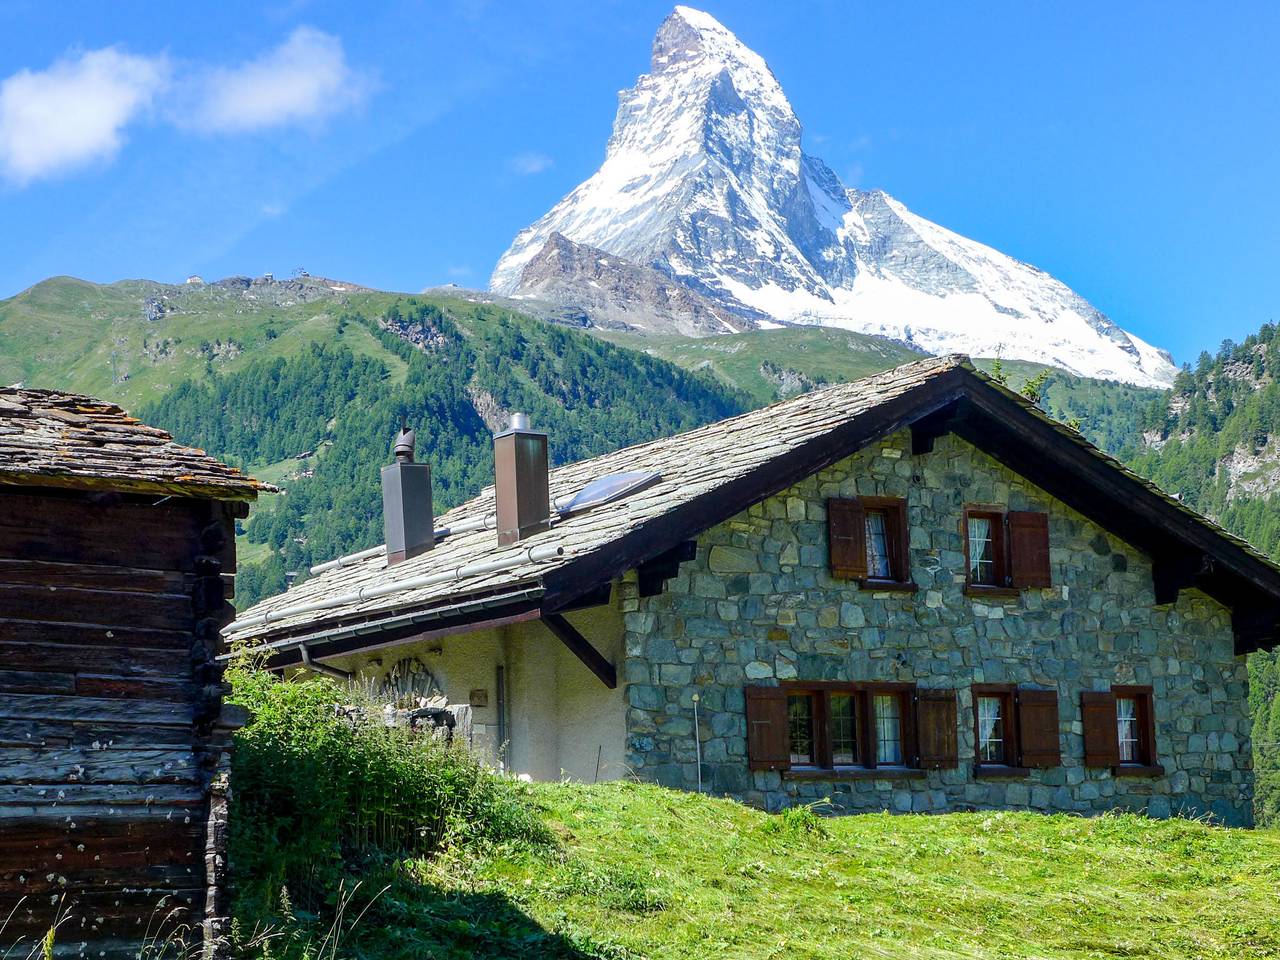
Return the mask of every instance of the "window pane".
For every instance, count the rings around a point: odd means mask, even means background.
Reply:
[[[866,512],[866,539],[868,576],[872,578],[891,579],[892,575],[888,549],[887,524],[886,513],[880,509]]]
[[[1120,697],[1116,700],[1117,718],[1117,730],[1119,746],[1120,763],[1141,763],[1140,748],[1138,737],[1137,704],[1136,699]]]
[[[895,695],[875,695],[874,700],[874,709],[876,725],[877,752],[876,761],[880,764],[899,764],[903,762],[901,735],[900,698]]]
[[[812,764],[814,759],[812,699],[810,695],[788,695],[788,721],[790,744],[790,760],[792,764]]]
[[[982,584],[995,584],[995,567],[992,534],[992,520],[988,517],[971,516],[968,521],[969,573],[971,582]]]
[[[1006,762],[1003,707],[1004,698],[996,696],[979,696],[978,701],[978,757],[981,762],[1002,763]]]
[[[845,694],[833,694],[830,699],[832,739],[832,757],[834,766],[857,764],[857,746],[856,725],[853,696]]]

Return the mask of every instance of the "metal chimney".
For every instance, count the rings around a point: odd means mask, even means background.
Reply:
[[[550,512],[548,474],[548,434],[531,430],[528,415],[516,413],[511,416],[510,428],[494,436],[496,516],[499,545],[508,545],[550,528]]]
[[[402,426],[394,446],[395,462],[382,468],[381,473],[384,513],[384,527],[387,563],[393,565],[432,549],[434,545],[434,526],[430,464],[414,462],[415,432]]]

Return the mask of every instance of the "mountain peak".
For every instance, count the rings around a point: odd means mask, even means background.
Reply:
[[[626,298],[609,308],[637,317],[636,291],[648,290],[673,302],[669,285],[642,271],[655,271],[716,307],[716,322],[667,319],[675,327],[712,335],[737,325],[724,312],[763,327],[772,322],[831,326],[890,337],[934,353],[961,352],[1046,363],[1080,374],[1148,385],[1168,385],[1175,373],[1170,356],[1134,337],[1062,283],[1045,272],[917,216],[885,192],[848,189],[825,163],[801,150],[801,124],[767,63],[710,14],[680,5],[661,24],[654,39],[651,71],[622,93],[603,165],[542,218],[518,234],[489,281],[496,292],[520,295],[534,279],[542,291],[552,284],[560,300],[583,295],[582,310],[597,309],[602,289]],[[579,247],[570,276],[546,262],[527,277],[523,268],[543,252],[555,232]]]
[[[642,78],[637,88],[643,88],[645,79],[660,79],[667,75],[683,72],[699,73],[702,86],[720,74],[727,76],[741,97],[760,100],[791,114],[790,104],[765,60],[710,14],[685,6],[677,6],[659,27],[652,46],[650,78]]]

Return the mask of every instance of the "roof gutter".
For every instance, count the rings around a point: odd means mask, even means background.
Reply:
[[[321,600],[291,605],[235,620],[227,630],[238,632],[246,627],[259,626],[291,617],[363,602],[383,596],[420,589],[470,577],[508,570],[526,563],[536,563],[555,559],[564,555],[564,548],[559,544],[547,544],[521,549],[510,556],[464,564],[431,574],[399,580],[378,586],[360,588],[356,591],[327,597]]]
[[[227,661],[246,653],[267,654],[273,662],[267,664],[270,669],[299,664],[327,675],[349,677],[346,673],[318,662],[317,656],[333,656],[371,650],[397,642],[386,635],[424,636],[432,638],[481,627],[472,620],[442,626],[433,630],[416,630],[421,625],[441,621],[451,621],[503,607],[515,608],[515,612],[485,622],[491,626],[539,617],[536,602],[544,593],[542,587],[529,587],[524,589],[480,597],[426,610],[369,620],[288,638],[220,655],[218,660]],[[320,648],[345,641],[350,641],[365,636],[372,638],[368,644],[346,645],[339,651],[325,652]]]

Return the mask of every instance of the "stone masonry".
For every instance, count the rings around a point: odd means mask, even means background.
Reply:
[[[697,782],[691,696],[699,693],[704,789],[771,809],[828,799],[835,811],[933,811],[1008,808],[1094,813],[1120,808],[1156,816],[1211,814],[1232,825],[1251,823],[1252,780],[1245,662],[1234,655],[1229,611],[1197,591],[1183,591],[1176,605],[1156,607],[1149,559],[956,436],[940,437],[932,454],[911,457],[908,433],[895,434],[700,535],[697,554],[659,596],[639,598],[633,575],[620,586],[626,631],[627,761],[638,776],[691,790]],[[958,690],[959,767],[912,778],[790,780],[786,773],[749,771],[747,763],[744,685],[789,680],[899,681]],[[1058,689],[1062,764],[1015,779],[975,778],[971,683],[1011,682]],[[1053,586],[999,602],[964,595],[963,508],[973,502],[1048,512]],[[873,592],[829,576],[825,498],[857,495],[897,496],[908,499],[911,573],[917,593]],[[1157,751],[1165,776],[1144,780],[1084,766],[1080,691],[1108,689],[1113,683],[1154,686]]]

